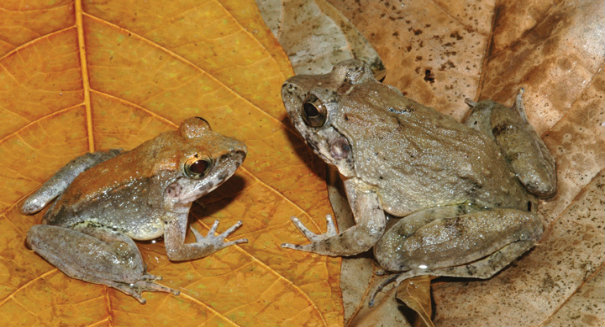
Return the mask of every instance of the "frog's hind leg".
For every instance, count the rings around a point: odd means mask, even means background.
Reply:
[[[494,106],[491,116],[491,132],[496,142],[518,178],[528,191],[542,198],[552,197],[556,192],[557,181],[556,176],[555,163],[548,149],[534,129],[528,122],[522,98],[523,88],[517,95],[513,109],[500,105]]]
[[[146,274],[144,262],[136,245],[128,236],[104,227],[92,226],[77,226],[71,228],[49,225],[36,225],[29,230],[26,241],[29,247],[53,265],[70,277],[94,283],[110,286],[136,298],[140,303],[146,302],[141,296],[141,291],[154,291],[169,292],[177,295],[178,291],[153,283],[158,277]]]
[[[26,199],[22,205],[21,212],[25,214],[33,214],[39,211],[43,208],[51,201],[63,192],[80,173],[98,164],[114,157],[121,152],[115,149],[102,152],[87,153],[74,159],[68,163],[56,173],[35,192]]]
[[[429,275],[444,277],[475,278],[482,279],[486,279],[490,278],[518,258],[520,253],[524,253],[532,248],[536,242],[532,240],[510,243],[501,249],[486,257],[471,263],[452,267],[448,267],[431,270],[427,269],[423,270],[412,270],[401,273],[394,274],[384,279],[374,290],[370,296],[368,304],[372,308],[376,295],[381,292],[383,288],[394,282],[394,288],[400,285],[403,281],[413,277]]]

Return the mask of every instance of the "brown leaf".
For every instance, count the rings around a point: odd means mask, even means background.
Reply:
[[[263,18],[288,55],[296,74],[320,74],[329,72],[336,63],[353,58],[359,59],[368,63],[377,79],[382,79],[385,73],[382,61],[374,49],[349,20],[326,0],[256,0]]]
[[[318,229],[325,229],[324,216],[330,209],[319,163],[283,120],[285,116],[280,97],[281,84],[292,72],[286,57],[262,22],[253,2],[145,1],[4,1],[0,6],[0,184],[0,325],[43,325],[127,325],[232,326],[263,325],[336,326],[342,323],[338,260],[280,249],[282,241],[301,243],[305,240],[288,219],[292,214]],[[241,219],[244,223],[232,238],[248,237],[250,243],[230,247],[204,259],[181,263],[168,262],[162,242],[139,244],[150,273],[163,276],[163,284],[181,290],[181,296],[145,292],[146,306],[113,289],[69,278],[24,246],[25,232],[40,220],[40,215],[26,216],[19,214],[19,203],[71,159],[86,152],[117,147],[129,149],[165,130],[174,129],[184,118],[203,115],[217,131],[246,142],[250,154],[234,178],[193,208],[194,227],[204,233],[215,219],[221,220],[220,231]]]
[[[389,276],[380,277],[376,274],[382,270],[378,265],[371,251],[355,256],[343,258],[341,269],[341,282],[342,298],[344,309],[344,321],[346,326],[405,326],[409,325],[408,321],[425,321],[420,326],[432,326],[431,316],[432,312],[432,306],[430,292],[430,276],[422,276],[404,281],[395,289],[393,283],[376,295],[374,307],[369,307],[369,301],[379,284]],[[329,167],[327,180],[329,197],[340,231],[354,225],[354,218],[345,194],[344,186],[336,168]],[[396,298],[403,301],[407,308],[403,308],[396,300]],[[417,279],[418,283],[414,284]]]
[[[436,309],[435,324],[446,326],[521,326],[578,324],[578,318],[584,324],[594,326],[605,324],[601,313],[604,300],[599,277],[604,265],[605,216],[603,210],[604,197],[602,176],[605,165],[605,76],[602,69],[605,64],[605,14],[603,1],[511,1],[495,3],[490,1],[426,2],[360,2],[352,1],[332,1],[368,38],[383,59],[387,70],[386,84],[395,85],[411,98],[461,119],[468,110],[462,99],[493,99],[510,105],[520,86],[525,88],[525,101],[529,119],[543,137],[557,163],[559,193],[552,199],[543,201],[540,210],[546,225],[546,231],[541,244],[490,280],[443,280],[432,283]]]
[[[435,278],[431,276],[419,276],[404,281],[397,289],[396,294],[397,299],[401,300],[407,307],[415,311],[418,315],[418,317],[414,323],[414,326],[419,326],[434,327],[432,320],[432,305],[430,289],[431,280]]]

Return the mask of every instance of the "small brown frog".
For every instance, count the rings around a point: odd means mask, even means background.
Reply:
[[[146,273],[146,269],[140,253],[133,240],[151,240],[163,236],[168,257],[173,261],[191,260],[204,257],[230,245],[247,242],[245,238],[224,243],[225,238],[241,225],[241,221],[217,236],[215,232],[218,225],[216,220],[206,238],[191,227],[197,242],[185,244],[189,210],[193,202],[216,188],[232,176],[247,154],[246,146],[242,142],[213,132],[205,119],[197,117],[185,120],[176,131],[163,133],[130,151],[113,150],[86,154],[73,160],[60,170],[36,192],[24,201],[22,213],[34,214],[52,202],[43,219],[43,224],[34,226],[28,232],[26,242],[29,247],[70,277],[115,288],[145,303],[141,291],[180,292],[152,282],[161,278]]]
[[[377,292],[387,283],[420,275],[489,278],[533,246],[542,235],[544,225],[536,213],[537,203],[535,196],[546,198],[556,193],[556,178],[554,161],[543,143],[527,121],[520,92],[513,108],[507,108],[492,101],[468,102],[473,110],[464,124],[405,97],[394,87],[384,85],[375,80],[367,66],[360,61],[352,60],[339,63],[327,75],[301,75],[290,78],[283,85],[282,96],[289,117],[308,145],[327,163],[338,168],[357,225],[337,233],[331,217],[327,216],[327,233],[317,235],[309,230],[294,216],[292,221],[312,243],[304,245],[284,243],[283,247],[335,256],[355,255],[373,248],[376,259],[386,271],[400,272],[379,287]]]

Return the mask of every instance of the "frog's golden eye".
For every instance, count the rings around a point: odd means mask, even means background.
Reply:
[[[302,117],[304,121],[308,126],[315,127],[319,127],[323,126],[326,121],[327,111],[323,103],[314,95],[309,95],[303,103]]]
[[[191,178],[195,179],[199,179],[205,176],[210,169],[212,165],[212,160],[208,159],[198,159],[198,156],[194,156],[188,160],[185,164],[184,169],[186,175]]]

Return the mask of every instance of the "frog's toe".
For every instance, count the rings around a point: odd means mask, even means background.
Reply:
[[[310,231],[298,218],[293,216],[291,219],[294,225],[298,228],[300,232],[304,234],[307,239],[311,241],[315,241],[317,239],[318,235]]]
[[[246,238],[239,239],[232,241],[225,242],[225,239],[238,228],[243,225],[241,221],[239,221],[235,224],[219,235],[215,235],[219,222],[215,221],[213,225],[208,232],[207,236],[204,236],[191,226],[191,229],[196,239],[196,243],[204,245],[213,245],[217,251],[218,250],[232,245],[249,242]]]
[[[142,279],[147,280],[162,280],[162,278],[163,277],[150,274],[145,273],[142,277]]]
[[[323,244],[330,241],[329,239],[337,235],[336,227],[331,216],[332,215],[326,215],[327,232],[322,234],[315,234],[302,224],[302,222],[296,217],[290,217],[293,223],[305,236],[311,243],[309,244],[301,245],[289,243],[285,243],[281,244],[281,247],[288,248],[301,251],[319,253],[324,253],[317,250],[326,246]]]
[[[316,253],[318,252],[317,249],[318,245],[322,243],[319,242],[315,242],[307,244],[301,245],[289,243],[282,243],[280,247],[292,249],[300,251]]]
[[[297,217],[291,217],[291,219],[294,224],[305,236],[309,241],[314,242],[319,242],[329,237],[337,235],[336,228],[331,215],[326,215],[327,232],[323,234],[316,234],[312,232],[306,227],[302,223]]]
[[[282,242],[281,247],[286,248],[297,250],[299,250],[304,251],[303,247],[304,246],[295,244],[289,243],[283,243]]]
[[[175,295],[179,295],[180,291],[173,289],[169,287],[165,286],[146,280],[140,280],[133,284],[128,285],[137,290],[139,294],[143,291],[152,291],[170,293]]]
[[[242,221],[238,221],[238,222],[225,231],[219,235],[219,238],[224,239],[232,233],[237,229],[242,226]]]
[[[226,247],[237,244],[246,243],[248,242],[248,239],[246,238],[241,238],[243,239],[238,239],[233,241],[225,242],[224,243],[223,247]]]
[[[133,297],[142,304],[146,304],[146,299],[143,298],[141,292],[139,291],[132,291],[134,292],[126,293]]]

